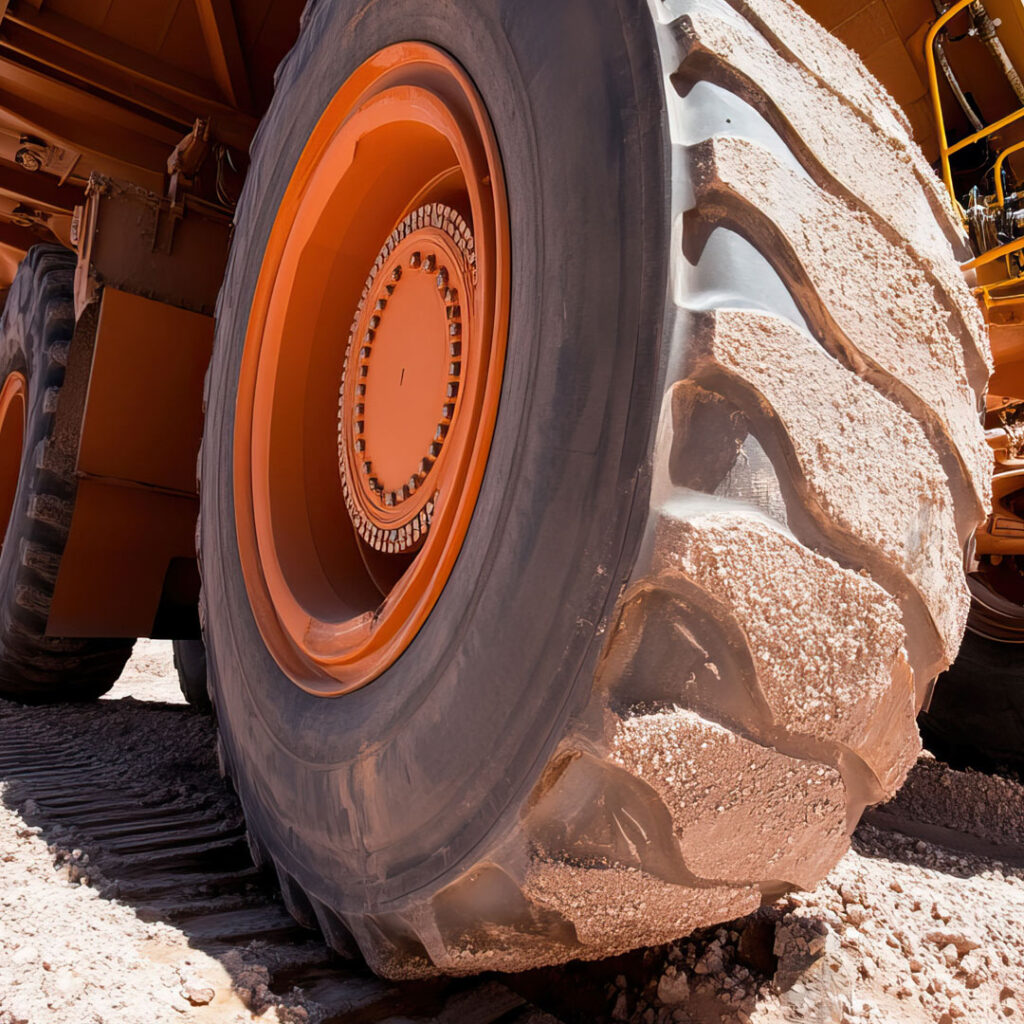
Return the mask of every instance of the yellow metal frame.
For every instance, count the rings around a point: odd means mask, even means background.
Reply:
[[[997,202],[1000,207],[1005,206],[1005,194],[1001,177],[1002,166],[1007,157],[1024,149],[1024,140],[1008,147],[1001,151],[996,161],[994,171]]]
[[[965,148],[994,134],[1024,117],[1024,106],[991,124],[951,145],[948,143],[940,93],[935,53],[935,43],[939,34],[950,21],[970,6],[973,0],[958,0],[934,22],[926,38],[925,52],[931,97],[939,145],[943,179],[954,208],[966,225],[965,213],[956,196],[953,184],[950,157]],[[1007,261],[1008,276],[1001,280],[976,286],[973,291],[983,299],[987,306],[1019,302],[1024,294],[1000,295],[992,294],[1013,285],[1024,285],[1024,273],[1010,274],[1010,267]],[[962,265],[962,271],[974,270],[1024,250],[1024,237],[988,251]],[[997,204],[1001,208],[1006,204],[1001,179],[1002,166],[1007,157],[1024,149],[1024,141],[1008,147],[999,153],[995,166],[995,176]]]

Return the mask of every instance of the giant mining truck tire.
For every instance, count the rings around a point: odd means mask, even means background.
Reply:
[[[73,453],[69,459],[55,433],[56,415],[75,323],[73,300],[74,254],[56,245],[33,246],[21,263],[7,298],[0,326],[0,503],[0,518],[5,528],[0,556],[0,697],[28,703],[92,700],[107,691],[118,678],[132,649],[133,640],[60,638],[46,635],[46,623],[74,506],[76,487]]]
[[[986,508],[990,460],[978,417],[987,371],[984,326],[956,267],[965,243],[901,113],[851,53],[785,0],[524,3],[518,0],[311,3],[254,146],[220,305],[201,463],[201,550],[209,669],[224,763],[241,797],[257,857],[274,865],[293,913],[392,978],[514,969],[623,952],[746,913],[791,887],[812,887],[842,855],[864,807],[893,794],[920,750],[914,716],[936,674],[956,656],[968,605],[960,553]]]

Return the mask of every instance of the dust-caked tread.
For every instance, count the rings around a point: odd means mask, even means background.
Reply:
[[[706,237],[723,230],[739,234],[771,263],[807,323],[794,322],[789,308],[728,308],[729,280],[704,280],[704,294],[681,296],[693,353],[669,389],[699,387],[732,410],[770,458],[789,512],[785,526],[728,500],[695,495],[678,455],[712,445],[688,419],[693,402],[666,402],[656,449],[650,537],[609,635],[594,713],[614,694],[604,733],[611,762],[652,788],[667,808],[686,872],[696,918],[710,886],[749,886],[767,895],[789,885],[813,886],[841,855],[864,806],[893,794],[919,750],[914,714],[931,678],[956,655],[967,611],[958,538],[974,527],[987,505],[987,464],[977,409],[985,375],[967,364],[986,348],[981,324],[943,229],[918,230],[880,199],[870,172],[837,174],[837,153],[819,141],[831,131],[848,146],[874,115],[873,132],[899,141],[902,155],[885,168],[904,190],[920,192],[912,143],[876,84],[860,79],[878,97],[859,106],[818,104],[818,131],[779,115],[769,120],[784,148],[720,130],[678,148],[697,201],[690,220]],[[708,64],[694,61],[696,28],[717,14],[717,68],[733,63],[713,84],[750,99],[750,58],[786,60],[732,4],[674,3],[662,23],[677,47],[669,104],[685,98]],[[579,869],[591,855],[590,879],[600,879],[610,859],[599,856],[600,813],[560,835],[545,822],[532,859]],[[589,765],[589,776],[605,775],[603,805],[623,831],[638,816],[621,780],[607,766]],[[569,767],[548,784],[532,815],[562,816],[584,787]],[[666,863],[633,841],[633,863],[618,850],[612,862],[639,873],[633,891],[643,893],[643,875],[665,878]],[[565,880],[584,919],[595,910],[584,883]],[[690,622],[716,625],[670,646],[688,609]],[[777,65],[760,76],[761,92],[787,87]],[[890,331],[884,343],[857,333],[865,321]],[[884,254],[885,288],[863,250]],[[802,17],[789,3],[776,3],[773,18]],[[681,688],[672,661],[690,671],[691,684]],[[623,948],[607,936],[597,944],[606,954]],[[563,758],[584,756],[567,737]],[[908,304],[902,312],[889,303],[893,295]],[[865,448],[844,461],[842,449]],[[853,292],[861,322],[847,303]],[[920,374],[923,357],[935,375]]]
[[[809,175],[827,190],[857,204],[892,245],[912,251],[932,284],[941,289],[957,336],[963,344],[966,369],[974,387],[983,386],[992,371],[988,346],[978,342],[987,336],[978,304],[963,302],[964,280],[955,261],[950,259],[949,239],[934,215],[927,189],[907,188],[906,171],[912,155],[881,133],[876,120],[849,116],[849,99],[777,50],[748,23],[699,10],[682,18],[680,28],[686,49],[686,73],[722,83],[749,102],[778,129]],[[843,122],[844,132],[821,132],[821,124]],[[953,209],[942,195],[946,214]]]
[[[597,625],[606,638],[589,702],[574,719],[520,811],[517,828],[492,843],[459,877],[387,912],[335,910],[307,883],[305,890],[271,836],[251,835],[252,846],[275,865],[299,920],[317,920],[341,952],[356,943],[375,971],[396,978],[509,970],[617,954],[751,911],[788,888],[814,886],[842,855],[864,807],[893,795],[921,748],[914,716],[933,676],[949,663],[961,640],[967,608],[959,548],[988,508],[986,448],[977,412],[989,357],[980,318],[955,265],[964,241],[899,109],[847,51],[787,0],[649,0],[664,82],[674,209],[683,225],[670,256],[664,335],[669,369],[649,454],[652,473],[645,539],[611,617]],[[294,86],[300,58],[283,63],[278,88]],[[273,147],[261,135],[252,153],[257,173]]]
[[[790,0],[729,0],[730,5],[750,21],[773,47],[790,62],[802,67],[823,87],[833,92],[855,117],[866,122],[881,134],[908,162],[936,220],[959,258],[968,259],[971,253],[961,222],[950,203],[948,194],[919,147],[912,143],[912,128],[902,109],[868,71],[857,54],[831,33],[826,32],[802,9]],[[982,360],[991,360],[987,345],[982,334],[977,341]]]
[[[46,623],[74,507],[76,484],[73,470],[46,456],[54,428],[70,343],[75,327],[73,300],[74,254],[56,245],[33,246],[19,267],[0,322],[0,368],[4,377],[15,370],[25,374],[28,389],[25,445],[17,495],[0,556],[0,695],[27,703],[90,700],[107,691],[115,683],[131,650],[132,640],[83,639],[46,636]]]
[[[764,148],[745,140],[719,137],[698,146],[694,158],[696,189],[712,219],[737,223],[767,252],[823,343],[830,352],[908,410],[924,426],[951,480],[959,522],[964,532],[985,511],[991,455],[978,426],[977,396],[964,367],[961,343],[949,326],[949,311],[936,303],[935,292],[915,259],[886,240],[862,212],[794,172]],[[859,271],[858,267],[871,266],[870,274]]]
[[[743,410],[765,447],[788,469],[783,482],[797,490],[790,502],[790,520],[809,519],[822,536],[822,546],[831,547],[842,561],[867,569],[897,597],[906,621],[916,620],[916,647],[922,649],[918,675],[927,675],[928,663],[947,664],[954,656],[967,599],[964,592],[949,589],[949,582],[961,573],[962,557],[946,475],[924,432],[915,419],[860,378],[848,372],[790,320],[766,314],[725,310],[698,316],[695,323],[696,379],[705,387],[727,397]],[[890,438],[899,436],[902,448],[894,451]]]

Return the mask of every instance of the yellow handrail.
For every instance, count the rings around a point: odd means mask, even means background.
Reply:
[[[1024,106],[950,146],[947,139],[935,59],[935,43],[939,34],[952,19],[969,7],[973,0],[959,0],[935,20],[926,37],[925,52],[930,91],[938,138],[943,180],[953,206],[967,225],[964,212],[956,196],[949,157],[974,143],[988,137],[1024,117]],[[965,271],[972,270],[1024,250],[1024,237],[989,250],[960,267]],[[1024,149],[1024,141],[1003,149],[997,158],[994,170],[997,201],[1000,207],[1005,206],[1005,195],[1001,178],[1002,165],[1008,156]],[[999,302],[992,298],[990,292],[1021,280],[1019,275],[1000,282],[976,287],[972,291],[982,294],[986,301]]]
[[[1003,186],[1001,173],[1003,163],[1007,157],[1024,149],[1024,140],[1004,149],[997,158],[994,169],[996,193],[998,206],[1001,208],[1005,205],[1005,194]]]
[[[1024,297],[1021,293],[1004,296],[992,296],[991,292],[1013,285],[1020,287],[1023,280],[1018,276],[1013,276],[1000,281],[973,287],[971,292],[976,295],[980,295],[989,307],[1003,304],[1019,302]]]
[[[949,159],[950,151],[948,146],[937,75],[934,46],[938,34],[952,18],[968,7],[973,0],[959,0],[937,19],[930,29],[926,38],[925,51],[929,80],[929,84],[937,130],[944,182],[955,209],[961,210],[955,194]]]
[[[1001,129],[1018,120],[1024,116],[1024,105],[1018,110],[987,126],[982,130],[960,140],[952,146],[946,148],[945,153],[951,155],[972,144],[997,132]]]
[[[986,251],[979,256],[961,265],[961,271],[972,270],[1024,249],[1024,236],[1013,241]]]
[[[934,22],[926,37],[925,52],[929,81],[929,85],[937,131],[944,182],[953,204],[957,211],[961,209],[955,194],[949,157],[976,142],[988,137],[1024,117],[1024,106],[950,146],[947,141],[935,59],[935,40],[946,24],[970,5],[974,0],[958,0]]]

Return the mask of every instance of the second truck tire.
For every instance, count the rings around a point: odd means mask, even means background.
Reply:
[[[209,710],[210,704],[207,683],[207,672],[205,647],[202,638],[191,638],[173,641],[173,660],[181,692],[190,705],[201,710]]]
[[[31,248],[18,270],[0,320],[0,379],[5,395],[0,440],[0,490],[4,530],[0,560],[0,697],[31,703],[91,700],[106,692],[118,678],[131,651],[134,640],[61,638],[46,635],[47,619],[73,511],[76,488],[73,459],[62,454],[53,434],[70,341],[74,330],[73,281],[76,259],[73,252],[49,244]]]
[[[929,709],[921,715],[921,730],[930,751],[956,767],[976,767],[986,770],[1011,768],[1019,772],[1024,766],[1024,647],[1020,644],[987,637],[969,630],[965,636],[960,655],[955,664],[939,679]]]
[[[508,969],[615,954],[746,913],[790,887],[813,887],[841,856],[864,807],[892,795],[920,750],[914,715],[932,680],[957,654],[968,604],[960,551],[986,509],[989,460],[977,413],[987,371],[983,323],[956,267],[965,242],[900,112],[853,55],[786,0],[523,3],[519,0],[452,0],[447,4],[345,2],[311,4],[254,147],[220,306],[201,464],[201,547],[209,668],[225,764],[241,797],[256,853],[276,867],[289,906],[343,949],[353,938],[376,971],[395,978]],[[323,111],[365,61],[409,38],[438,46],[467,72],[491,118],[507,185],[513,268],[507,355],[493,443],[472,522],[440,599],[404,653],[368,685],[328,700],[296,685],[267,649],[243,578],[237,531],[236,410],[249,315],[264,252],[296,164]]]

